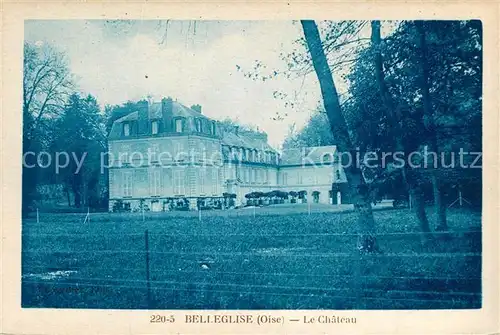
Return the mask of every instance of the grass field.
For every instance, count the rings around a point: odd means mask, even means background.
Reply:
[[[91,214],[91,221],[83,224],[84,214],[41,214],[39,224],[33,217],[23,221],[23,267],[22,307],[196,309],[416,309],[443,308],[481,308],[481,214],[454,209],[449,212],[450,234],[435,234],[432,244],[422,247],[414,215],[408,210],[383,210],[375,212],[381,254],[360,256],[356,249],[356,222],[352,212],[325,212],[318,206],[311,209],[311,214],[298,209],[294,215],[286,207],[276,210],[246,209],[222,212],[202,212],[201,222],[197,213],[149,213],[143,218],[141,213],[117,214]],[[149,249],[146,253],[146,229]]]

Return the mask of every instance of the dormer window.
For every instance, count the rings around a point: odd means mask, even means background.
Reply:
[[[152,133],[153,135],[158,134],[159,129],[158,126],[159,126],[158,121],[152,121],[151,125]]]
[[[195,118],[196,131],[201,133],[202,131],[202,123],[201,119],[197,118],[196,120]]]
[[[211,133],[212,135],[216,135],[216,123],[217,122],[213,121],[211,123]]]
[[[183,132],[183,120],[181,119],[176,119],[175,122],[175,132],[179,133]]]
[[[128,123],[124,123],[123,126],[123,135],[126,137],[130,136],[130,124]]]

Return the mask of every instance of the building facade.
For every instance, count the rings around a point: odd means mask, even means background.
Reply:
[[[235,206],[246,205],[246,195],[253,192],[292,191],[303,193],[302,200],[320,203],[341,203],[340,189],[333,194],[332,184],[345,184],[345,176],[335,156],[335,146],[313,147],[289,150],[279,153],[267,143],[267,134],[256,131],[243,131],[236,127],[229,129],[222,127],[220,123],[203,115],[200,106],[196,105],[189,108],[169,98],[164,98],[160,103],[141,101],[138,110],[114,121],[108,140],[108,151],[110,211],[123,209],[135,211],[145,208],[154,211],[164,211],[176,208],[193,209],[211,202],[224,203],[223,199],[232,193]]]

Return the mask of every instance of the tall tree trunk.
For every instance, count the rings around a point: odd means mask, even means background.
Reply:
[[[415,25],[417,29],[420,46],[420,57],[422,73],[421,76],[421,83],[423,106],[426,123],[430,136],[429,147],[431,151],[436,153],[439,161],[439,148],[437,140],[437,131],[434,118],[434,114],[431,102],[429,84],[429,68],[427,58],[427,48],[425,27],[423,21],[415,21]],[[437,164],[436,163],[431,172],[431,176],[433,187],[435,211],[436,211],[436,229],[443,231],[447,230],[446,207],[443,201],[442,186],[439,176]]]
[[[82,204],[82,196],[81,192],[82,192],[81,178],[81,174],[78,173],[73,176],[72,177],[72,189],[74,196],[74,205],[76,208],[80,208]]]
[[[436,226],[436,230],[441,231],[448,231],[446,212],[446,208],[445,204],[443,200],[443,191],[442,193],[443,188],[440,180],[438,176],[436,170],[431,176],[431,178],[433,189],[434,201],[436,212],[436,220],[437,224]]]
[[[430,228],[426,213],[425,212],[425,202],[423,194],[419,186],[411,188],[411,193],[413,201],[414,209],[416,216],[420,226],[421,232],[421,242],[424,247],[430,240]]]
[[[405,147],[402,140],[403,132],[399,123],[397,110],[395,110],[394,103],[386,84],[383,66],[383,60],[381,50],[381,42],[380,21],[371,21],[371,41],[374,52],[374,61],[375,75],[381,98],[384,106],[391,131],[394,136],[394,140],[396,151],[404,152],[408,155],[408,151]],[[423,193],[414,177],[414,172],[410,173],[408,165],[406,163],[402,168],[403,181],[406,193],[410,195],[415,200],[414,204],[415,214],[419,223],[420,229],[422,233],[427,233],[430,231],[427,216],[425,210],[425,203],[423,200]],[[421,235],[426,238],[431,236],[427,235]]]
[[[338,96],[329,65],[325,54],[323,48],[320,36],[316,23],[312,20],[302,20],[301,23],[308,48],[311,55],[312,62],[320,85],[324,106],[330,125],[331,130],[336,142],[337,150],[341,153],[350,153],[353,160],[356,157],[353,144],[350,139],[346,121],[342,114]],[[361,170],[351,162],[351,164],[343,164],[348,184],[351,192],[358,223],[358,248],[363,252],[373,252],[378,251],[375,236],[375,221],[373,217],[372,209],[368,189]],[[345,162],[348,157],[341,155]]]

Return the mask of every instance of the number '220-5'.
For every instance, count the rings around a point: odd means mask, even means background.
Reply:
[[[150,323],[171,323],[175,322],[175,319],[173,315],[168,316],[156,314],[150,316]]]

